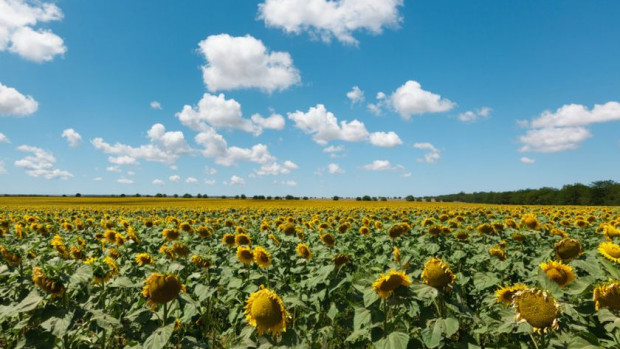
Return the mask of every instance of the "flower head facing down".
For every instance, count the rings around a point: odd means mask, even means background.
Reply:
[[[456,277],[454,273],[450,269],[448,265],[439,258],[431,257],[425,264],[421,277],[425,284],[437,288],[449,288],[454,281]]]
[[[410,279],[404,272],[400,272],[392,269],[389,273],[385,274],[380,274],[380,276],[372,285],[373,290],[378,293],[379,297],[383,298],[387,298],[391,296],[395,290],[402,286],[408,286],[412,283]]]
[[[562,262],[551,261],[547,262],[540,263],[540,267],[547,276],[561,287],[562,287],[571,282],[576,278],[571,266],[562,263]]]
[[[246,316],[246,320],[250,325],[255,327],[259,335],[266,333],[276,335],[286,331],[286,319],[288,314],[280,298],[276,293],[261,285],[260,290],[252,293],[246,301],[245,312]]]
[[[594,288],[593,293],[593,301],[595,301],[595,309],[598,310],[602,307],[609,308],[616,311],[620,310],[620,282],[616,281],[611,281],[604,284],[598,286]]]
[[[147,304],[154,308],[159,304],[167,303],[177,297],[181,291],[185,291],[185,287],[175,275],[169,274],[152,273],[145,281],[142,293],[147,298]]]

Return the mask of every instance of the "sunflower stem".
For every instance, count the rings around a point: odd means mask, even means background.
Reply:
[[[387,325],[388,313],[388,309],[387,298],[384,298],[384,314],[383,333],[383,337],[385,338],[387,335]]]
[[[168,314],[168,302],[167,302],[163,304],[163,320],[162,318],[163,326],[167,325],[166,324],[166,322]]]
[[[537,343],[536,342],[536,341],[532,335],[531,331],[529,335],[531,339],[531,340],[534,345],[535,348],[538,349],[539,349],[539,347]]]

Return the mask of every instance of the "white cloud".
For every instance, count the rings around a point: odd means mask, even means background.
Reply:
[[[364,93],[358,86],[354,86],[351,91],[350,91],[346,94],[347,98],[351,101],[352,104],[360,103],[364,101],[365,97],[364,98]]]
[[[234,175],[230,178],[229,185],[243,185],[245,184],[245,180],[241,177]]]
[[[106,171],[111,172],[121,172],[121,170],[119,166],[108,166],[107,168],[106,166]]]
[[[180,182],[181,178],[179,175],[172,175],[169,177],[169,181],[172,182]]]
[[[22,94],[14,88],[6,86],[0,83],[0,116],[16,116],[21,117],[33,114],[38,110],[38,102],[31,96],[26,96]],[[1,14],[0,16],[0,24],[1,22]]]
[[[124,178],[121,178],[117,180],[118,183],[123,184],[133,184],[134,182],[133,180]]]
[[[407,173],[403,173],[401,176],[405,178],[408,178],[412,176],[412,173],[410,172],[405,172]]]
[[[199,181],[196,178],[192,177],[188,177],[187,179],[186,177],[185,183],[191,184],[196,183]]]
[[[528,157],[521,157],[520,161],[525,164],[535,164],[536,160]]]
[[[392,166],[388,160],[376,160],[371,163],[363,166],[362,165],[361,169],[369,171],[376,171],[397,170],[402,170],[405,168],[401,165],[398,165]]]
[[[273,113],[268,117],[266,119],[259,114],[253,114],[251,117],[251,121],[260,129],[269,129],[280,130],[284,129],[285,125],[285,120],[283,116],[279,114]]]
[[[530,122],[522,120],[518,122],[520,126],[529,128],[524,135],[520,136],[519,141],[524,144],[520,149],[521,152],[556,152],[578,148],[581,143],[592,136],[587,126],[594,123],[600,123],[620,120],[620,102],[611,101],[604,104],[596,104],[590,111],[586,106],[577,104],[568,104],[559,108],[554,112],[548,111],[544,111],[539,117],[534,119]]]
[[[80,144],[82,139],[81,135],[72,128],[71,128],[63,130],[61,137],[68,139],[67,140],[67,141],[71,147],[76,147]]]
[[[7,143],[7,144],[11,143],[9,139],[2,133],[0,133],[0,143]]]
[[[153,185],[160,185],[160,186],[165,184],[163,180],[159,179],[154,179],[152,182]]]
[[[347,44],[358,44],[352,33],[356,31],[364,31],[376,35],[381,34],[385,27],[396,28],[402,20],[399,9],[403,4],[403,0],[337,0],[333,1],[323,0],[266,0],[259,5],[258,17],[265,22],[266,26],[279,28],[288,33],[298,34],[303,31],[308,32],[313,39],[319,39],[325,42],[330,42],[332,38]]]
[[[337,146],[332,146],[334,145],[330,146],[329,146],[323,149],[323,152],[330,153],[336,153],[345,151],[344,146],[341,145]]]
[[[62,12],[55,4],[36,1],[14,0],[0,0],[0,52],[6,50],[17,54],[23,58],[36,62],[44,62],[53,60],[55,56],[65,54],[66,48],[62,39],[51,31],[42,29],[32,29],[38,23],[42,23],[61,20],[63,16]]]
[[[129,158],[138,159],[142,159],[152,162],[158,162],[168,164],[172,164],[177,161],[180,156],[191,152],[192,150],[185,141],[183,133],[179,131],[171,132],[166,132],[164,126],[158,123],[153,125],[147,133],[150,139],[151,143],[137,147],[133,147],[129,145],[118,143],[112,145],[106,142],[100,137],[95,138],[90,142],[95,148],[101,150],[103,153],[116,155],[108,158],[111,163],[122,164],[135,164],[135,162]]]
[[[428,150],[422,158],[418,158],[418,162],[424,162],[430,164],[435,164],[440,158],[440,151],[436,148],[430,143],[415,143],[413,146],[414,148],[424,150]]]
[[[24,152],[28,152],[34,154],[31,156],[27,156],[19,160],[15,161],[14,165],[17,167],[24,168],[27,175],[37,178],[41,177],[47,179],[54,179],[59,178],[65,180],[74,176],[70,172],[53,168],[56,161],[56,159],[51,152],[45,150],[37,147],[25,145],[21,145],[17,149]]]
[[[417,115],[429,113],[437,113],[451,110],[456,104],[444,98],[439,95],[422,89],[421,84],[416,81],[410,80],[393,92],[389,98],[389,104],[404,120],[409,120],[412,115]]]
[[[212,175],[217,174],[217,169],[206,166],[205,165],[204,172],[205,174]]]
[[[256,171],[255,170],[255,174],[259,176],[270,175],[289,174],[293,170],[299,169],[297,165],[291,161],[287,160],[280,164],[275,162],[261,166],[261,168]]]
[[[370,143],[375,146],[382,147],[394,147],[402,144],[403,143],[399,137],[395,132],[375,132],[370,135]]]
[[[215,185],[216,181],[211,179],[204,179],[204,183],[208,185]]]
[[[0,174],[6,174],[7,172],[3,161],[0,161]]]
[[[467,111],[458,115],[458,120],[464,122],[474,122],[482,118],[486,118],[490,116],[492,109],[488,107],[481,107],[483,108],[472,111]]]
[[[161,110],[162,108],[161,104],[159,103],[161,102],[155,101],[151,101],[150,103],[150,107],[153,109],[157,110]]]
[[[98,181],[103,181],[103,178],[101,177],[97,177],[93,178],[93,181],[100,182]]]
[[[112,156],[108,157],[108,162],[118,165],[138,165],[139,163],[136,158],[134,158],[130,156],[121,156],[113,157]],[[115,167],[118,168],[118,166]]]
[[[370,103],[367,105],[367,109],[373,114],[377,116],[378,116],[381,114],[382,110],[382,104],[380,103],[372,104],[374,103]]]
[[[279,184],[289,186],[296,186],[297,184],[297,182],[293,180],[288,180],[284,181],[276,181],[272,182],[275,184]]]
[[[295,66],[288,52],[269,52],[261,41],[249,35],[241,37],[233,37],[227,34],[219,35],[212,35],[199,43],[199,52],[203,54],[207,64],[202,66],[203,74],[203,79],[209,91],[227,90],[247,88],[257,88],[270,93],[277,90],[283,90],[301,81],[299,72]]]
[[[328,166],[328,172],[331,174],[344,174],[345,172],[345,170],[341,168],[338,164],[332,163],[331,162]]]
[[[132,176],[136,175],[135,174],[135,172],[133,171],[129,171],[128,170],[127,175]]]
[[[224,94],[212,95],[206,92],[198,103],[196,107],[185,105],[181,111],[175,115],[180,120],[182,124],[194,130],[199,131],[211,126],[216,128],[230,128],[239,129],[248,132],[258,132],[251,120],[242,118],[241,106],[235,99],[226,99]]]

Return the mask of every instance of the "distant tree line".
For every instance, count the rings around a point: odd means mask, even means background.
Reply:
[[[602,205],[611,206],[620,205],[620,184],[612,180],[594,181],[590,185],[586,185],[578,183],[569,185],[565,185],[560,189],[548,187],[544,187],[539,189],[527,189],[515,191],[497,192],[481,192],[467,193],[461,192],[457,194],[444,195],[431,197],[425,197],[426,200],[435,199],[436,201],[497,204],[555,205]]]

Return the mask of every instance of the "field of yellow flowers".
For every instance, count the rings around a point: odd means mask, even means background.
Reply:
[[[494,206],[441,203],[217,200],[121,198],[4,198],[0,202],[0,347],[52,348],[266,348],[271,347],[322,348],[620,348],[620,244],[620,209],[608,207]]]

